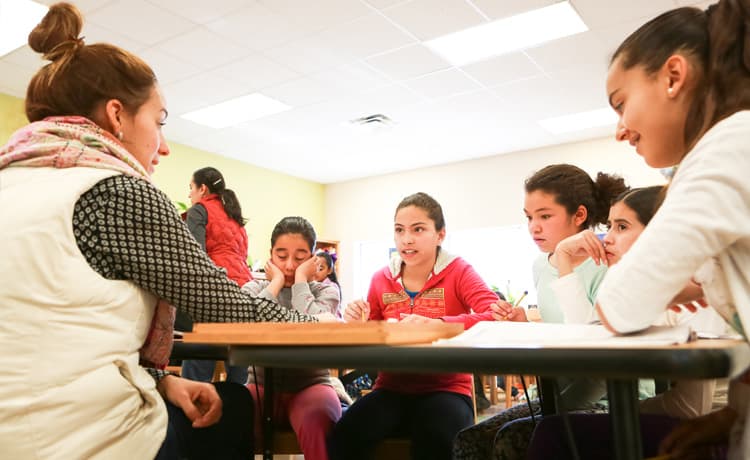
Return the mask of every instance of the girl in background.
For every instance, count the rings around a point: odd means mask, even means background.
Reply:
[[[559,277],[573,270],[579,275],[580,288],[585,294],[592,310],[596,291],[606,270],[606,266],[598,265],[588,256],[578,256],[573,260],[575,267],[559,267],[555,249],[559,242],[584,230],[606,222],[610,201],[627,189],[623,179],[599,172],[595,181],[582,169],[568,164],[549,165],[538,171],[525,181],[525,195],[524,212],[527,218],[529,233],[542,252],[533,265],[534,282],[542,321],[559,323],[563,321],[563,313],[555,295],[550,286]],[[534,426],[528,404],[513,407],[459,433],[454,443],[454,459],[461,460],[483,458],[520,459],[524,457]],[[599,402],[606,393],[606,382],[597,380],[559,378],[558,383],[562,397],[562,402],[568,410],[604,411],[607,407]],[[524,308],[514,308],[507,302],[500,301],[493,307],[495,320],[527,321]],[[538,399],[530,402],[535,415],[541,412]]]
[[[346,321],[387,320],[422,322],[462,322],[467,329],[480,320],[490,318],[490,305],[499,300],[467,262],[442,250],[441,245],[445,237],[445,222],[441,206],[435,199],[423,192],[405,197],[397,207],[394,219],[394,239],[397,250],[389,265],[374,275],[371,282],[367,301],[359,300],[348,305],[345,314]],[[331,458],[339,460],[370,458],[378,443],[388,437],[401,436],[411,438],[412,459],[423,460],[450,460],[452,441],[458,431],[470,425],[473,421],[472,392],[472,376],[468,374],[400,374],[382,371],[378,375],[373,391],[356,401],[346,412],[335,428],[331,443]]]
[[[225,270],[228,278],[241,286],[252,279],[247,263],[248,247],[248,237],[244,227],[246,220],[242,215],[241,207],[235,193],[226,187],[226,182],[221,172],[211,166],[194,171],[190,186],[189,196],[192,206],[186,213],[185,219],[189,230],[214,263]],[[207,382],[212,381],[216,360],[184,360],[182,364],[182,376],[191,380]],[[247,368],[240,366],[230,366],[225,360],[224,364],[227,374],[227,381],[243,384],[247,383]]]
[[[704,11],[694,8],[679,8],[663,14],[642,26],[624,41],[613,55],[607,81],[609,102],[619,116],[616,138],[631,143],[650,166],[657,168],[679,164],[664,201],[657,214],[627,255],[610,271],[596,298],[599,317],[609,329],[622,334],[646,328],[671,304],[674,297],[691,280],[700,285],[707,301],[727,322],[744,335],[750,323],[750,194],[750,146],[747,141],[750,136],[750,44],[747,25],[750,20],[750,3],[746,0],[722,0]],[[730,382],[728,407],[685,423],[666,437],[659,450],[671,458],[709,458],[711,445],[719,443],[729,447],[729,459],[750,459],[750,425],[747,420],[750,403],[750,380],[745,376]]]
[[[303,217],[284,217],[272,230],[270,259],[265,266],[266,280],[253,280],[241,287],[243,292],[278,302],[282,307],[304,314],[328,314],[341,317],[339,291],[334,284],[314,281],[320,262],[313,254],[316,240],[315,228]],[[254,368],[248,379],[248,388],[256,401],[256,408],[261,406],[264,385],[273,384],[276,401],[274,402],[275,420],[288,420],[297,436],[302,451],[306,459],[323,460],[328,459],[326,443],[332,427],[341,416],[341,406],[338,395],[332,386],[329,371],[325,369],[275,369],[274,382],[264,382],[263,368]],[[256,410],[256,428],[260,428],[261,410]]]
[[[337,288],[339,292],[339,298],[341,301],[341,290],[335,269],[335,255],[323,250],[320,250],[315,254],[317,258],[318,262],[317,270],[314,276],[315,281],[326,283],[334,284]]]

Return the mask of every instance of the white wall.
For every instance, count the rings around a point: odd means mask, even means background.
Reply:
[[[325,189],[325,207],[326,231],[330,238],[339,240],[340,279],[345,302],[363,293],[353,293],[353,280],[352,253],[354,242],[366,240],[387,240],[392,238],[392,227],[395,208],[403,197],[421,191],[430,194],[440,202],[445,214],[447,231],[473,228],[506,226],[525,222],[523,211],[523,180],[537,170],[552,163],[573,163],[593,175],[600,171],[621,174],[632,187],[665,183],[664,179],[658,171],[648,167],[630,146],[606,138],[489,157],[447,165],[329,185]]]

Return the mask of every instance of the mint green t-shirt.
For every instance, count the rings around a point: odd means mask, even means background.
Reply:
[[[550,287],[550,283],[558,278],[558,270],[550,264],[548,260],[549,254],[543,253],[533,263],[533,274],[537,297],[538,308],[543,322],[554,323],[564,323],[564,318],[555,294]],[[589,257],[574,270],[583,284],[587,297],[593,306],[599,286],[607,270],[607,266],[603,264],[598,265]]]

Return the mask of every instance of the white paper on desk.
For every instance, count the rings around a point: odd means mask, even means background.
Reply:
[[[487,322],[478,322],[470,329],[452,338],[437,340],[433,345],[440,346],[504,348],[536,348],[540,347],[581,348],[603,347],[612,348],[624,348],[662,346],[684,343],[690,339],[691,331],[688,325],[668,326],[653,326],[642,332],[625,336],[615,336],[600,325],[589,325],[519,322]]]

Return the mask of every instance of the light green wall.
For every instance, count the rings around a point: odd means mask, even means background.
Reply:
[[[0,144],[5,144],[14,131],[28,122],[24,110],[24,105],[23,100],[0,92]]]
[[[175,143],[170,143],[171,154],[162,159],[153,177],[156,184],[174,200],[189,203],[188,194],[190,180],[194,171],[205,166],[212,166],[221,171],[225,178],[228,188],[234,190],[240,200],[244,215],[249,221],[246,227],[250,242],[250,254],[254,261],[267,258],[270,250],[270,237],[273,227],[281,218],[291,215],[298,215],[307,218],[312,223],[320,237],[325,237],[324,218],[324,185],[292,177],[260,168],[238,161]]]
[[[284,216],[297,215],[305,217],[314,225],[320,239],[326,237],[324,225],[324,185],[274,172],[231,159],[176,143],[170,141],[171,154],[162,159],[153,178],[160,189],[166,192],[173,201],[181,201],[189,204],[188,187],[193,172],[201,167],[212,166],[220,170],[225,177],[229,188],[235,191],[241,203],[244,215],[249,221],[246,227],[249,238],[249,253],[253,260],[266,259],[270,248],[270,235],[274,225]],[[27,123],[23,108],[23,100],[0,93],[0,144],[4,144],[13,132]]]

